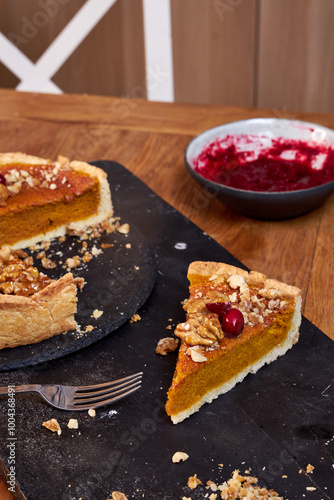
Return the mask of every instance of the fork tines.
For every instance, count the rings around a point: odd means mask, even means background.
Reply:
[[[132,375],[115,381],[103,383],[95,385],[85,386],[80,386],[76,388],[73,404],[78,407],[83,407],[88,406],[91,408],[107,404],[118,400],[125,397],[140,388],[143,372],[139,372]]]

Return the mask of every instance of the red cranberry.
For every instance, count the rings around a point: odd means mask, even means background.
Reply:
[[[214,313],[221,317],[229,311],[230,311],[231,307],[231,302],[216,302],[214,303],[210,303],[206,304],[206,306],[209,311]]]
[[[6,178],[0,173],[0,184],[2,184],[6,186],[7,184]]]
[[[242,331],[244,327],[244,318],[241,312],[235,308],[231,308],[222,318],[222,326],[224,333],[232,337],[238,336]]]

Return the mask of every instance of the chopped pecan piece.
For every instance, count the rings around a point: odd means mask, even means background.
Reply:
[[[5,247],[0,250],[0,293],[8,294],[12,294],[24,296],[30,296],[43,289],[50,284],[53,280],[38,271],[37,267],[33,267],[31,259],[27,257],[22,261],[17,255],[23,255],[22,253],[11,249],[9,247]]]
[[[42,265],[44,269],[51,269],[56,267],[56,263],[51,260],[51,259],[44,257],[43,257],[41,261]]]
[[[160,339],[156,348],[156,353],[159,354],[163,355],[167,355],[168,352],[172,352],[176,350],[178,346],[179,342],[179,340],[171,337],[165,337],[167,338]]]
[[[196,488],[199,485],[203,483],[197,478],[197,474],[193,475],[195,476],[190,476],[187,483],[188,487],[192,490]]]
[[[53,418],[48,421],[43,422],[43,424],[42,425],[53,432],[57,432],[58,435],[60,435],[62,431],[58,422],[55,418]]]
[[[136,313],[132,315],[130,321],[128,322],[133,323],[140,321],[141,320],[141,316],[137,313]]]
[[[190,355],[190,356],[194,362],[199,363],[207,361],[207,358],[200,353],[196,348],[197,347],[191,347],[187,349],[186,354]]]
[[[186,323],[178,324],[175,330],[175,335],[185,340],[190,345],[196,345],[200,344],[205,345],[212,345],[224,335],[218,317],[214,314],[209,316],[197,317],[196,316],[190,317]]]
[[[180,461],[184,461],[188,459],[189,457],[189,455],[187,453],[183,452],[175,452],[172,458],[172,462],[175,463],[179,463]]]

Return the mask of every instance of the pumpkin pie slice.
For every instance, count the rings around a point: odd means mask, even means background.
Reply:
[[[204,403],[210,403],[215,398],[231,389],[248,374],[257,372],[262,366],[275,360],[286,353],[298,340],[301,320],[301,294],[298,288],[267,278],[264,274],[246,271],[223,263],[198,261],[191,263],[188,270],[189,288],[190,296],[183,306],[186,313],[186,321],[177,325],[174,334],[182,339],[172,384],[168,392],[166,411],[175,425],[199,410]]]
[[[100,222],[111,217],[113,213],[110,191],[106,173],[102,170],[96,167],[80,161],[71,161],[61,156],[54,162],[50,160],[28,155],[21,153],[1,153],[0,158],[0,248],[5,245],[15,249],[24,248],[43,240],[48,239],[66,234],[68,225],[74,223],[77,230]]]

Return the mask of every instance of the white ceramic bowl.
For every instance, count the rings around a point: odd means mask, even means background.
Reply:
[[[308,212],[319,206],[329,196],[334,192],[334,181],[314,187],[290,191],[254,191],[234,188],[209,180],[194,170],[194,161],[205,148],[216,139],[222,139],[227,136],[241,135],[252,136],[253,139],[251,145],[249,140],[239,146],[240,150],[245,151],[250,150],[256,154],[262,150],[269,148],[273,140],[277,139],[302,141],[308,144],[317,145],[328,145],[334,147],[334,131],[325,127],[312,123],[295,120],[268,118],[260,118],[229,123],[205,131],[190,142],[185,153],[185,162],[190,175],[205,189],[210,190],[210,196],[214,193],[224,204],[236,211],[248,216],[260,219],[274,220],[292,218]]]

